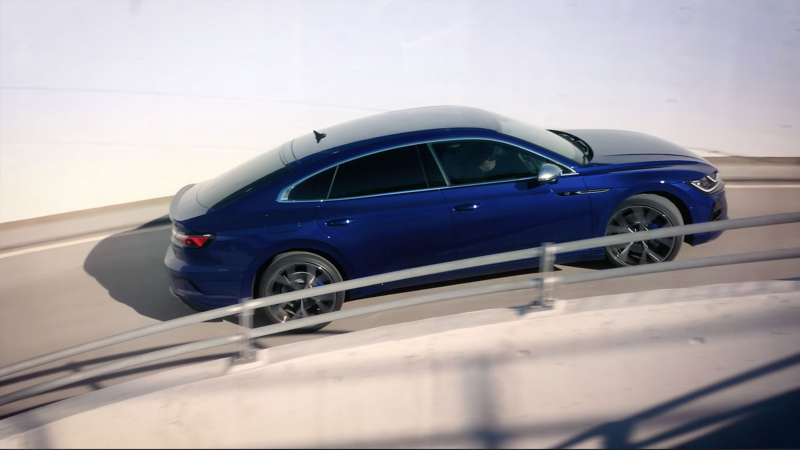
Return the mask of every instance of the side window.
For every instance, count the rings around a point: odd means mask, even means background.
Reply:
[[[423,172],[416,146],[410,146],[381,152],[366,156],[341,164],[334,178],[329,198],[344,198],[414,190],[428,188]]]
[[[433,188],[446,186],[447,184],[441,170],[434,158],[430,148],[426,145],[419,145],[418,150],[420,154],[420,159],[425,173],[426,179],[428,183],[428,187]]]
[[[317,174],[293,187],[288,194],[287,200],[319,200],[326,199],[328,195],[336,168],[336,166]]]
[[[452,185],[472,184],[532,177],[537,175],[541,165],[548,161],[535,154],[507,144],[484,140],[459,140],[461,141],[441,142],[432,144],[434,150]]]

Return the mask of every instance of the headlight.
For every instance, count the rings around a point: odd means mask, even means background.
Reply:
[[[688,183],[700,190],[706,193],[709,193],[715,190],[721,183],[721,179],[716,171],[711,174],[703,177],[697,180],[689,181]]]

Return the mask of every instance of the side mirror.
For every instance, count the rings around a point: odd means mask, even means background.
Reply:
[[[542,184],[556,184],[560,178],[562,174],[562,170],[558,167],[552,164],[546,163],[541,166],[538,176],[538,181]]]

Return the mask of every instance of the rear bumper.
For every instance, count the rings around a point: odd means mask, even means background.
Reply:
[[[178,258],[171,244],[167,250],[164,262],[170,281],[170,292],[193,310],[202,311],[237,304],[241,297],[236,294],[240,291],[245,270],[227,267],[191,265]]]
[[[199,312],[203,312],[209,310],[198,305],[197,305],[187,298],[184,297],[185,293],[178,293],[174,288],[174,286],[170,286],[169,289],[171,294],[177,298],[186,305],[192,309]]]

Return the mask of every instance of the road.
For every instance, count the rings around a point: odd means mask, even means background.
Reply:
[[[194,313],[169,294],[163,258],[169,239],[169,227],[156,227],[150,230],[117,233],[100,240],[84,239],[26,253],[0,255],[0,366],[140,327]],[[734,282],[800,278],[800,262],[790,260],[737,265],[657,274],[556,287],[556,296],[563,299]],[[234,319],[198,324],[102,349],[13,375],[0,381],[0,395],[80,370],[126,357],[196,340],[232,334],[239,331]],[[316,334],[290,334],[259,339],[258,345],[265,348],[396,323],[485,309],[525,305],[531,300],[531,292],[521,291],[453,300],[335,322]],[[682,259],[783,248],[800,247],[800,223],[730,231],[715,241],[698,247],[684,246],[678,259]],[[208,350],[125,371],[0,407],[0,418],[76,395],[174,367],[232,355],[233,347]],[[730,185],[727,194],[731,218],[737,218],[800,211],[800,185],[772,186]],[[433,287],[349,302],[347,308],[430,292],[525,278],[532,274],[515,275]],[[562,274],[607,269],[605,262],[556,266]]]

